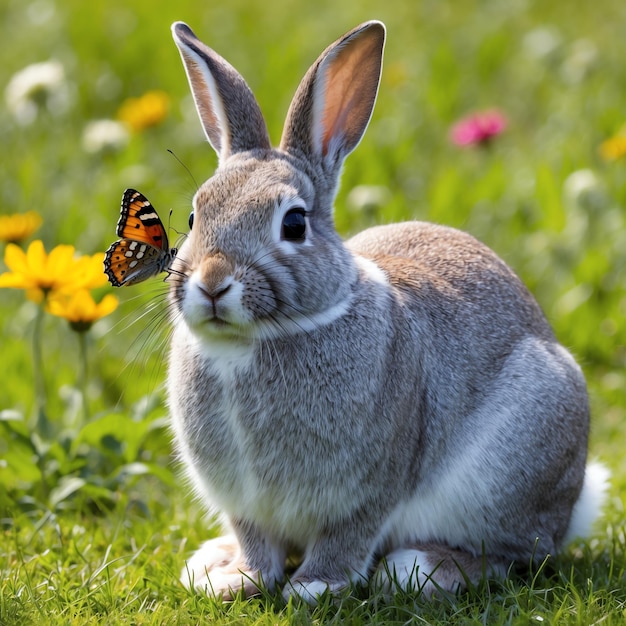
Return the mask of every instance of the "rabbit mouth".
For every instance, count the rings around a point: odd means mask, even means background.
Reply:
[[[223,329],[233,327],[233,324],[221,318],[214,315],[213,317],[207,318],[205,324],[210,328]]]
[[[217,316],[205,315],[202,319],[185,317],[186,324],[191,332],[200,339],[211,343],[215,341],[239,342],[242,340],[248,341],[250,338],[250,329]]]
[[[238,334],[242,334],[241,324],[229,319],[224,312],[219,311],[220,307],[216,307],[214,303],[209,303],[207,307],[206,303],[202,311],[196,311],[196,314],[187,320],[191,327],[201,331],[220,334],[226,333],[231,335],[234,330]]]

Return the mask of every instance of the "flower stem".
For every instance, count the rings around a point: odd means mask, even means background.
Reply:
[[[38,308],[34,322],[33,335],[33,373],[35,393],[37,423],[47,431],[47,410],[46,412],[47,396],[43,367],[42,344],[42,330],[44,314],[44,304],[42,303]]]
[[[80,351],[80,362],[79,385],[82,399],[83,413],[83,418],[85,423],[90,420],[90,412],[87,392],[88,382],[88,355],[87,332],[77,332],[78,336]]]

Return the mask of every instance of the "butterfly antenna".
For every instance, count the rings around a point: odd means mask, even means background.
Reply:
[[[170,231],[174,231],[178,237],[177,243],[175,245],[176,248],[180,247],[178,242],[187,237],[189,233],[185,233],[180,231],[171,225],[171,218],[173,214],[173,209],[170,208],[169,212],[167,229],[169,234]]]
[[[171,149],[167,149],[167,150],[179,163],[187,172],[192,180],[196,190],[199,187],[195,178],[192,173],[188,167]]]
[[[174,227],[171,226],[171,217],[174,209],[170,209],[170,212],[168,222],[168,233],[171,229],[172,230],[176,233],[179,238],[180,241],[181,238],[185,238],[189,235],[188,234],[180,231]],[[177,246],[178,248],[178,243]]]

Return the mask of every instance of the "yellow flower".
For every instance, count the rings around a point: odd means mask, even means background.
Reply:
[[[600,144],[599,149],[600,156],[605,160],[608,161],[616,160],[625,156],[626,156],[626,132],[623,131],[618,134],[606,140]]]
[[[41,302],[50,294],[70,294],[80,289],[88,289],[98,287],[107,282],[102,270],[102,254],[76,258],[74,246],[68,245],[58,245],[47,254],[41,240],[36,240],[31,243],[25,253],[19,246],[11,243],[6,246],[4,262],[11,271],[0,274],[0,287],[25,289],[27,298],[37,303]]]
[[[83,256],[76,259],[76,277],[78,286],[88,289],[96,288],[107,284],[108,279],[106,275],[103,271],[104,253],[96,253],[96,254]]]
[[[118,119],[125,123],[132,131],[139,132],[149,127],[157,125],[164,120],[168,112],[169,106],[169,97],[165,92],[156,90],[147,92],[143,95],[137,98],[130,98],[124,101],[120,107],[117,115]]]
[[[100,303],[96,303],[89,291],[86,289],[81,289],[69,296],[65,297],[61,296],[57,296],[50,299],[48,305],[48,311],[52,314],[64,318],[69,322],[72,329],[78,332],[83,332],[89,329],[94,322],[111,313],[118,307],[118,300],[113,294],[106,294]]]
[[[6,243],[18,243],[23,241],[29,237],[41,226],[42,220],[41,216],[33,210],[27,212],[0,216],[0,240]]]

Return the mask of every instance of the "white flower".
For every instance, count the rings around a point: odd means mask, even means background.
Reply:
[[[578,39],[569,48],[569,53],[562,66],[561,72],[565,80],[573,84],[579,83],[584,79],[597,63],[599,55],[598,49],[592,41],[588,39]]]
[[[542,26],[532,30],[525,35],[523,39],[523,46],[528,55],[536,59],[548,59],[558,52],[562,45],[562,37],[556,29]]]
[[[113,151],[118,150],[126,146],[129,140],[129,134],[125,126],[122,122],[106,119],[90,121],[84,128],[82,136],[82,144],[85,151],[89,153],[95,153],[105,151]]]
[[[384,207],[391,199],[391,192],[385,186],[367,185],[358,185],[351,189],[347,197],[347,204],[349,209],[354,212],[372,213],[379,209]]]
[[[573,172],[566,178],[563,185],[565,198],[569,205],[573,207],[577,207],[588,211],[601,210],[606,208],[607,200],[606,192],[602,182],[596,174],[591,169],[582,169]]]
[[[27,66],[12,76],[5,89],[5,100],[8,108],[20,125],[27,125],[33,122],[41,108],[47,108],[51,113],[56,114],[62,113],[67,109],[69,102],[69,93],[63,65],[56,59]]]

